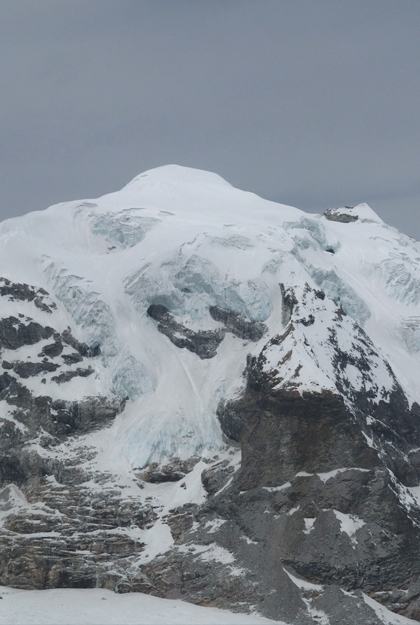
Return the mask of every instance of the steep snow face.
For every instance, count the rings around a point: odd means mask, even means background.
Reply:
[[[105,394],[127,403],[108,430],[90,435],[103,451],[101,458],[114,465],[125,461],[137,468],[173,455],[185,458],[224,446],[215,410],[221,398],[234,397],[243,388],[247,354],[265,356],[265,367],[275,371],[280,384],[292,386],[298,391],[333,389],[347,398],[365,388],[374,401],[385,400],[397,380],[411,402],[420,400],[420,381],[417,373],[420,362],[420,244],[385,225],[367,205],[331,209],[322,216],[306,214],[298,209],[271,202],[234,188],[216,174],[170,165],[142,173],[121,190],[94,200],[68,202],[0,224],[0,258],[2,278],[46,290],[56,305],[48,312],[31,303],[31,319],[60,333],[71,327],[76,339],[87,344],[96,357],[90,366],[95,373],[60,387],[51,381],[55,373],[41,373],[30,378],[30,391],[36,395],[49,394],[68,401]],[[296,289],[301,309],[294,312],[293,328],[278,348],[274,337],[283,335],[291,319],[283,298],[287,289]],[[2,297],[3,316],[17,316],[19,301]],[[337,362],[337,353],[353,354],[344,365]],[[369,374],[364,374],[359,359],[369,359]],[[162,317],[149,315],[152,306]]]

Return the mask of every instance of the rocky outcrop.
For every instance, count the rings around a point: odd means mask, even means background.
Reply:
[[[174,317],[164,305],[151,305],[146,313],[158,323],[158,330],[170,339],[173,344],[180,348],[185,348],[196,354],[202,359],[212,358],[216,355],[218,346],[222,342],[225,335],[225,331],[221,329],[220,330],[194,331],[177,322]]]
[[[325,218],[330,221],[334,221],[344,223],[349,223],[354,222],[358,220],[358,216],[347,212],[343,212],[342,210],[338,209],[329,209],[324,212]],[[345,206],[346,209],[350,210],[355,207]]]
[[[5,487],[0,492],[0,510],[4,510],[18,494],[23,507],[19,514],[8,515],[0,541],[0,580],[2,584],[23,588],[90,587],[115,587],[116,581],[130,561],[143,550],[144,545],[138,540],[133,540],[129,535],[131,526],[146,527],[156,516],[150,506],[143,506],[137,502],[124,500],[118,490],[103,489],[95,495],[87,488],[74,484],[70,474],[56,469],[55,473],[61,482],[51,482],[47,477],[40,481],[38,488],[27,493],[27,501],[22,491],[17,492],[15,487]]]
[[[210,306],[209,309],[210,314],[213,319],[224,324],[227,332],[230,332],[236,336],[245,340],[250,340],[255,342],[259,341],[267,330],[266,326],[260,322],[252,322],[248,321],[242,316],[232,311],[216,306]]]
[[[35,306],[44,312],[52,313],[57,307],[56,303],[52,301],[45,289],[41,288],[36,289],[36,288],[25,283],[14,283],[7,279],[0,277],[0,297],[4,297],[11,301],[16,301],[14,300],[33,302]]]
[[[77,352],[72,353],[67,355],[63,355],[62,358],[65,364],[69,365],[77,363],[83,361],[83,358],[81,354]]]
[[[199,462],[200,458],[196,457],[193,457],[187,460],[182,460],[175,457],[167,464],[161,465],[156,462],[150,462],[145,470],[138,473],[138,477],[145,482],[152,483],[177,482],[183,479],[186,475],[192,471],[195,465]]]
[[[57,369],[60,365],[56,363],[52,363],[45,359],[45,362],[36,363],[32,362],[28,362],[16,361],[14,363],[10,363],[3,361],[2,367],[6,369],[12,369],[16,373],[18,377],[25,379],[31,377],[36,376],[42,373],[53,372]]]
[[[0,320],[0,349],[15,350],[26,345],[33,345],[37,343],[41,340],[50,338],[54,333],[53,327],[43,327],[38,323],[31,321],[27,324],[25,324],[15,317],[11,316]]]
[[[215,494],[228,484],[229,479],[233,477],[234,469],[231,465],[230,467],[228,460],[224,460],[219,462],[204,470],[201,474],[201,481],[205,490],[210,496]]]
[[[86,377],[90,376],[94,372],[93,368],[89,367],[90,368],[78,368],[74,370],[63,373],[57,376],[54,376],[50,379],[58,384],[62,384],[68,382],[75,377]]]
[[[68,328],[63,331],[61,336],[63,341],[74,349],[83,357],[94,357],[100,354],[100,345],[89,345],[85,343],[81,342],[74,338],[70,328]]]
[[[50,358],[54,358],[62,353],[63,349],[63,345],[60,339],[59,335],[55,335],[55,342],[44,346],[41,351],[39,355],[40,357],[45,356]]]
[[[55,451],[78,437],[111,424],[124,405],[108,397],[91,397],[80,401],[56,400],[47,395],[37,396],[25,386],[25,380],[69,367],[49,380],[59,386],[94,373],[94,367],[81,368],[76,365],[101,353],[74,338],[69,328],[61,333],[30,320],[25,323],[13,316],[2,320],[2,346],[7,353],[52,337],[54,341],[43,346],[36,361],[4,360],[0,383],[0,400],[10,407],[14,419],[0,422],[0,512],[5,515],[0,540],[0,583],[26,588],[75,587],[107,587],[121,592],[142,591],[165,597],[180,597],[196,603],[245,610],[256,604],[265,616],[305,625],[314,623],[312,615],[326,613],[338,624],[359,623],[380,624],[372,609],[357,598],[361,589],[400,613],[418,619],[418,581],[420,577],[420,513],[406,487],[418,484],[420,463],[415,445],[420,436],[417,404],[410,408],[390,369],[391,392],[377,403],[372,396],[344,385],[346,366],[356,366],[375,389],[372,359],[379,358],[361,329],[351,330],[361,343],[356,355],[342,350],[340,335],[330,330],[328,340],[337,388],[302,392],[273,360],[274,349],[280,362],[289,363],[287,342],[299,331],[316,325],[326,306],[324,293],[307,289],[299,296],[282,286],[284,333],[268,340],[258,356],[249,356],[245,370],[246,386],[242,396],[219,402],[218,415],[223,432],[232,443],[231,455],[223,459],[173,458],[161,463],[153,462],[133,475],[140,492],[148,485],[174,484],[187,491],[187,482],[197,471],[207,499],[200,504],[187,503],[164,512],[151,498],[125,496],[123,489],[110,486],[111,476],[88,468],[97,451],[81,445],[63,456]],[[179,324],[164,306],[151,306],[147,312],[177,347],[185,347],[205,359],[213,356],[226,331],[248,341],[259,341],[267,328],[228,310],[212,306],[211,317],[225,326],[224,330],[194,332]],[[138,532],[147,532],[160,523],[168,526],[174,544],[163,555],[137,566],[146,546]],[[304,309],[307,301],[318,302],[318,317]],[[236,443],[241,444],[241,462],[234,461]],[[346,316],[337,308],[337,328]]]

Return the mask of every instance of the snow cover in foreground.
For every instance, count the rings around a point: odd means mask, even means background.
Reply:
[[[3,587],[0,591],[0,625],[77,625],[233,625],[262,625],[271,623],[279,625],[288,625],[282,621],[275,621],[259,616],[234,613],[227,610],[203,607],[182,601],[164,599],[140,593],[117,594],[103,589],[60,589],[27,591]],[[413,625],[417,622],[393,613],[366,595],[363,595],[365,601],[376,613],[379,618],[387,625]]]
[[[286,624],[279,621],[273,621],[262,617],[233,613],[226,610],[202,607],[178,600],[169,600],[139,593],[117,594],[107,590],[97,589],[62,589],[26,591],[3,587],[0,591],[2,599],[0,605],[0,625],[176,625],[256,625],[274,623]]]

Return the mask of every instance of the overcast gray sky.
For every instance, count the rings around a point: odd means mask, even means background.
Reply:
[[[217,172],[234,185],[265,197],[313,211],[366,201],[387,221],[420,240],[420,0],[0,0],[0,186],[0,219],[44,208],[59,201],[97,196],[118,189],[141,171],[171,162]]]

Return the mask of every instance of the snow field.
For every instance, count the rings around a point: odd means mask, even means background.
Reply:
[[[238,614],[223,610],[198,606],[178,600],[168,600],[140,593],[118,594],[103,589],[59,589],[36,591],[26,591],[9,588],[0,587],[0,625],[179,625],[262,625],[271,623],[286,624],[280,621],[274,621],[255,615]]]

